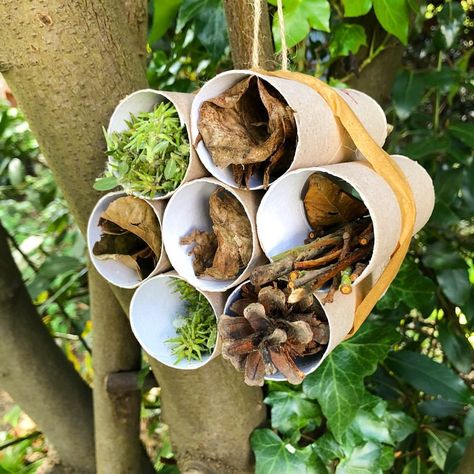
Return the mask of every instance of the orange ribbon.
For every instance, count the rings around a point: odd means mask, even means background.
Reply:
[[[387,182],[395,194],[401,211],[401,231],[398,244],[381,276],[358,305],[355,311],[354,325],[348,336],[352,336],[360,327],[396,276],[407,253],[413,233],[416,214],[415,202],[411,188],[404,174],[400,168],[391,158],[374,140],[369,134],[354,112],[336,90],[317,78],[296,72],[284,71],[262,71],[263,74],[297,81],[310,87],[318,93],[326,102],[332,111],[334,116],[338,118],[357,148],[371,165],[375,172]]]

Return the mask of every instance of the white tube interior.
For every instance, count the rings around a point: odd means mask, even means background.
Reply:
[[[188,254],[193,245],[180,245],[180,239],[186,236],[194,230],[207,231],[212,230],[212,223],[209,213],[209,198],[216,189],[223,187],[240,201],[252,226],[252,232],[255,232],[250,217],[244,204],[237,194],[231,188],[224,186],[211,178],[203,178],[185,184],[172,196],[165,210],[163,218],[163,242],[171,263],[176,271],[194,286],[203,291],[216,292],[224,291],[239,283],[239,278],[247,269],[251,265],[252,261],[234,279],[226,280],[218,280],[205,276],[197,277],[194,272],[193,265],[193,256]]]
[[[147,278],[141,280],[136,271],[117,261],[113,260],[100,260],[93,253],[93,247],[101,239],[102,230],[99,224],[100,217],[112,202],[121,197],[127,196],[122,192],[109,193],[100,199],[97,203],[92,212],[88,222],[87,233],[87,242],[91,261],[101,276],[111,283],[119,287],[131,289],[136,287],[153,276],[162,265],[163,261],[166,259],[163,243],[161,247],[161,253],[154,270]],[[156,215],[161,229],[161,219],[155,207],[151,206]]]
[[[360,281],[373,271],[374,266],[384,267],[396,246],[400,232],[400,211],[393,192],[382,178],[378,177],[375,172],[360,162],[352,162],[329,165],[325,167],[309,168],[292,171],[278,179],[263,197],[257,215],[257,232],[262,249],[269,259],[287,250],[303,244],[309,233],[312,229],[306,217],[303,200],[308,178],[315,172],[322,172],[344,180],[356,190],[367,207],[374,226],[374,246],[371,258],[366,268],[356,281]]]
[[[163,102],[171,102],[176,108],[181,125],[185,126],[188,136],[188,140],[191,146],[190,133],[184,112],[173,100],[172,93],[161,92],[151,89],[142,89],[134,92],[123,99],[115,109],[110,119],[107,131],[109,135],[115,132],[122,132],[128,130],[127,121],[130,121],[132,115],[136,116],[140,113],[153,111],[155,106]],[[165,199],[171,195],[175,190],[156,197],[153,199]],[[187,176],[189,172],[191,160],[190,155],[188,167],[182,182],[186,181]],[[141,197],[141,194],[135,192],[131,194]]]
[[[189,360],[185,359],[176,364],[176,357],[171,351],[174,345],[164,342],[176,336],[175,320],[179,317],[185,315],[185,304],[170,284],[173,279],[183,279],[178,276],[164,275],[157,275],[143,284],[136,290],[130,305],[130,320],[132,331],[142,347],[148,354],[160,362],[170,367],[180,369],[196,369],[203,366],[215,355],[218,346],[217,341],[213,352],[207,355],[203,355],[202,360]],[[216,316],[219,310],[214,306],[212,301],[205,295],[212,307]]]
[[[350,295],[340,295],[343,297],[340,303],[337,294],[334,303],[325,305],[321,305],[328,321],[330,333],[328,347],[316,354],[296,358],[295,362],[298,368],[307,375],[315,371],[335,346],[340,343],[350,330],[353,324],[354,297]],[[242,286],[249,282],[244,282],[237,287],[233,291],[229,296],[224,307],[224,314],[231,316],[237,316],[230,309],[233,303],[240,298]],[[280,381],[285,381],[286,377],[279,372],[272,375],[265,375],[265,380]],[[321,298],[316,294],[317,299],[321,302]]]

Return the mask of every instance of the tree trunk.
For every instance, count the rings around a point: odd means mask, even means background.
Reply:
[[[98,196],[92,189],[94,178],[100,174],[104,165],[104,144],[101,127],[106,125],[113,108],[129,92],[146,86],[146,80],[140,57],[129,38],[127,22],[113,0],[76,0],[68,2],[57,0],[36,0],[33,4],[8,0],[0,2],[0,12],[3,22],[0,32],[0,66],[28,121],[81,229],[85,231],[88,216]],[[222,472],[222,466],[226,466],[227,472],[247,472],[251,470],[251,453],[248,439],[251,432],[266,417],[260,390],[245,386],[241,377],[219,358],[206,366],[192,373],[169,369],[152,360],[152,365],[162,390],[164,416],[170,427],[170,431],[180,467],[186,469],[192,464],[210,472]],[[119,296],[122,307],[126,308],[128,295],[114,288],[114,293]],[[108,351],[105,344],[99,350]],[[219,432],[221,437],[217,439],[214,432]],[[193,431],[184,436],[191,426]]]
[[[59,454],[64,468],[77,473],[95,473],[93,418],[91,391],[69,362],[48,332],[31,301],[15,263],[11,255],[5,232],[0,224],[0,384],[33,419],[44,432]]]
[[[94,268],[90,268],[89,275],[93,335],[94,401],[94,415],[96,446],[96,464],[98,474],[145,474],[156,472],[139,439],[140,425],[141,391],[137,389],[118,394],[110,394],[106,388],[106,378],[108,374],[125,371],[139,370],[141,365],[141,350],[134,337],[125,314],[115,298],[109,286],[98,274]]]
[[[252,53],[254,45],[254,26],[253,22],[255,10],[252,2],[248,0],[223,0],[227,22],[233,63],[235,68],[240,68],[244,69],[252,67]],[[274,50],[267,4],[266,0],[261,0],[262,10],[259,29],[258,46],[259,67],[269,70],[275,69]]]

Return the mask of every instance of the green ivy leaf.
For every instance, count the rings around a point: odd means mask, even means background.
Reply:
[[[326,474],[324,467],[318,465],[311,445],[303,449],[299,449],[294,447],[290,444],[284,442],[279,436],[269,429],[256,429],[251,436],[251,445],[256,458],[255,474],[292,474],[296,472],[303,474]]]
[[[437,281],[445,294],[455,305],[462,305],[467,301],[472,290],[471,285],[469,281],[467,269],[447,269],[439,271],[436,275]]]
[[[327,32],[330,31],[329,21],[330,17],[330,3],[326,0],[283,0],[283,11],[285,23],[285,32],[287,47],[291,48],[304,39],[309,33],[311,28]],[[273,21],[273,34],[277,51],[281,51],[281,42],[278,15],[275,15]]]
[[[400,411],[391,411],[387,409],[387,404],[384,400],[380,400],[371,410],[363,409],[359,409],[356,417],[349,428],[349,431],[355,431],[362,440],[367,441],[372,441],[378,443],[383,443],[394,446],[415,431],[417,425],[414,419]]]
[[[113,189],[117,187],[118,185],[118,179],[114,176],[108,176],[96,179],[95,184],[94,182],[93,188],[98,191],[108,191]]]
[[[345,453],[341,445],[335,440],[333,435],[329,432],[326,432],[323,436],[317,439],[313,445],[314,449],[318,456],[323,462],[325,465],[329,465],[331,461],[336,459],[340,459],[344,457]]]
[[[404,69],[399,72],[396,77],[392,91],[393,102],[396,114],[402,120],[406,120],[420,103],[423,97],[425,89],[425,82],[422,74],[412,71]]]
[[[430,400],[424,401],[418,404],[418,409],[421,414],[438,418],[448,417],[452,416],[456,416],[460,414],[464,411],[464,403],[453,401],[441,399]]]
[[[426,465],[422,459],[419,457],[417,457],[413,459],[403,468],[402,474],[428,474],[428,470]]]
[[[405,350],[390,354],[386,361],[387,366],[399,377],[403,379],[417,390],[433,395],[438,395],[448,400],[457,401],[463,403],[468,403],[470,399],[470,391],[461,378],[451,369],[445,365],[436,362],[425,355]]]
[[[458,470],[459,465],[467,447],[472,439],[466,437],[465,438],[459,439],[452,444],[446,456],[443,474],[455,474]]]
[[[223,54],[228,43],[226,22],[223,8],[221,0],[184,0],[178,14],[176,30],[178,33],[183,30],[184,26],[193,20],[195,26],[195,30],[199,40],[214,59],[218,59]]]
[[[439,270],[458,268],[465,268],[466,264],[464,260],[453,246],[449,243],[445,241],[439,241],[427,246],[425,255],[423,258],[423,263],[428,267]]]
[[[427,444],[432,456],[435,463],[441,470],[444,470],[444,466],[446,461],[446,457],[449,450],[456,439],[454,435],[448,432],[432,428],[426,429],[427,437]]]
[[[373,0],[374,11],[378,20],[384,29],[395,36],[406,46],[408,42],[409,18],[409,9],[407,0]]]
[[[369,442],[361,446],[354,448],[350,456],[341,460],[336,469],[336,474],[355,474],[364,472],[374,474],[382,474],[382,470],[380,466],[381,450],[381,446],[373,442]]]
[[[317,399],[325,416],[328,420],[328,425],[337,440],[341,441],[345,431],[355,418],[359,406],[364,398],[366,391],[363,382],[364,378],[374,372],[378,362],[384,359],[390,347],[399,337],[392,327],[388,325],[381,326],[374,323],[369,323],[362,326],[356,335],[336,348],[325,360],[317,372],[308,376],[303,383],[303,391],[310,398]]]
[[[451,364],[460,372],[465,373],[469,373],[472,367],[474,360],[474,352],[470,343],[461,330],[452,325],[449,325],[443,322],[438,325],[438,339],[441,344],[443,351]]]
[[[416,308],[425,314],[430,314],[435,304],[434,300],[435,286],[431,279],[422,275],[418,266],[410,259],[406,259],[401,268],[400,272],[390,286],[385,295],[377,304],[377,308],[382,310],[387,309],[397,308],[401,302],[405,303],[409,308]]]
[[[308,399],[303,393],[294,391],[283,392],[279,391],[273,391],[265,398],[264,402],[271,406],[271,413],[272,427],[285,435],[289,435],[310,425],[317,427],[321,421],[321,413],[319,407],[315,402]]]
[[[357,17],[362,16],[368,13],[372,6],[372,0],[342,0],[344,8],[344,17]]]
[[[442,11],[436,16],[444,44],[443,46],[448,49],[453,45],[462,28],[465,17],[465,13],[460,3],[454,2],[446,2],[443,6]]]
[[[153,20],[148,37],[148,43],[153,44],[163,36],[170,27],[177,13],[182,2],[182,0],[153,0]]]
[[[333,29],[329,45],[329,50],[332,57],[341,56],[348,56],[350,53],[355,54],[359,51],[360,47],[367,44],[367,40],[364,28],[361,25],[344,23],[340,23]]]
[[[448,128],[448,132],[464,143],[464,144],[470,148],[474,148],[474,125],[471,123],[467,123],[459,121],[453,121]]]

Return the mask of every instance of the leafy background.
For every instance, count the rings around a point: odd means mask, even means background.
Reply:
[[[420,162],[432,176],[436,191],[436,206],[431,220],[415,238],[400,274],[356,336],[340,345],[300,387],[270,382],[265,387],[265,402],[270,409],[267,427],[256,430],[251,438],[258,473],[438,473],[454,473],[474,432],[473,362],[474,322],[474,180],[472,151],[474,147],[472,53],[473,1],[363,0],[283,0],[287,40],[292,68],[315,75],[341,87],[354,80],[383,53],[401,43],[405,52],[385,111],[394,129],[386,144],[389,152],[404,154]],[[0,220],[9,233],[13,253],[46,326],[86,381],[92,381],[91,338],[84,241],[69,214],[62,197],[20,111],[5,100],[0,102]],[[148,77],[151,87],[183,91],[193,90],[209,78],[231,66],[224,11],[220,0],[151,0],[150,4]],[[35,473],[48,451],[47,441],[23,412],[2,394],[0,403],[10,407],[0,427],[0,473]],[[177,472],[166,428],[160,420],[159,388],[143,393],[142,436],[160,472]],[[269,0],[275,44],[278,50],[280,41],[274,0]]]

